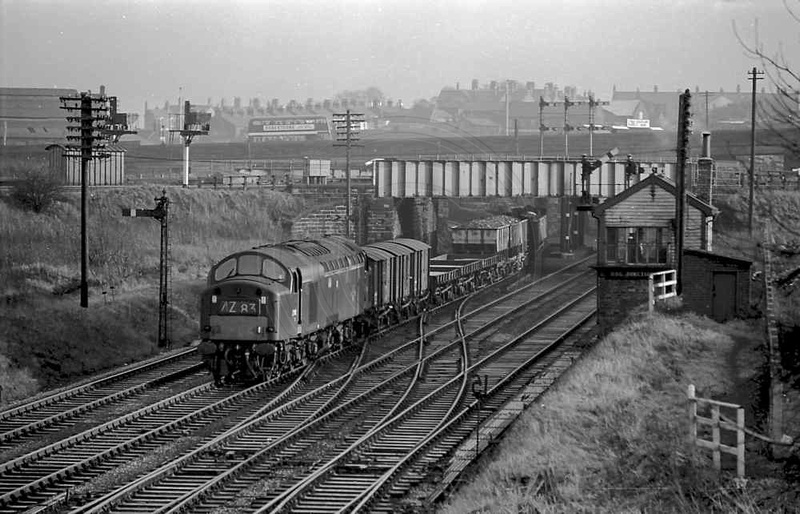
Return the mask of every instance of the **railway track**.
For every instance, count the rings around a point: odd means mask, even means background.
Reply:
[[[464,417],[458,413],[468,408],[467,393],[470,376],[490,367],[488,356],[468,367],[470,356],[469,347],[459,340],[434,348],[430,338],[451,327],[436,327],[423,337],[394,349],[324,385],[329,397],[323,401],[315,391],[231,429],[190,453],[79,509],[74,512],[159,512],[178,511],[207,512],[229,508],[235,511],[287,509],[308,497],[313,499],[317,485],[324,491],[344,491],[336,481],[330,486],[323,485],[326,476],[338,477],[342,470],[349,471],[345,481],[358,480],[357,473],[370,468],[372,473],[359,490],[336,504],[346,506],[375,487],[387,469],[387,459],[393,462],[407,453],[408,441],[424,441],[455,419]],[[363,462],[358,455],[365,452],[363,446],[387,435],[391,443]],[[508,374],[509,363],[498,367],[494,374]],[[319,505],[313,504],[311,511],[318,512]],[[519,355],[509,358],[519,364]],[[422,434],[413,427],[424,427]],[[330,497],[323,502],[333,503]]]
[[[215,387],[208,383],[43,449],[34,454],[3,464],[0,473],[0,512],[21,512],[37,505],[41,511],[63,511],[67,505],[79,505],[142,473],[158,467],[214,438],[235,426],[255,418],[305,392],[322,388],[347,366],[348,358],[345,351],[340,357],[344,363],[310,377],[314,369],[306,367],[288,387],[285,382],[288,377],[244,389]],[[124,473],[127,466],[129,476]]]
[[[327,365],[320,371],[326,377],[318,388],[255,419],[242,423],[172,463],[75,512],[103,512],[107,511],[162,512],[185,509],[198,510],[197,501],[208,497],[221,484],[232,481],[239,485],[234,493],[224,492],[215,503],[234,501],[237,494],[259,480],[264,475],[303,467],[309,453],[324,452],[326,446],[335,445],[347,431],[343,427],[360,419],[374,418],[373,423],[379,423],[391,410],[391,397],[413,380],[413,372],[406,369],[418,361],[420,344],[417,340],[358,367],[347,370]],[[316,431],[321,426],[328,426],[325,437]],[[220,460],[220,455],[229,456]]]
[[[197,363],[194,349],[188,349],[177,353],[133,366],[13,407],[0,413],[0,463],[37,449],[61,438],[81,431],[81,427],[99,424],[113,419],[147,401],[158,401],[157,390],[184,377],[199,374],[203,368]],[[207,380],[198,377],[198,383]]]
[[[387,491],[390,498],[404,497],[414,484],[429,474],[429,469],[470,434],[470,413],[499,411],[513,392],[531,380],[539,370],[533,366],[552,350],[559,347],[564,339],[592,318],[595,306],[594,287],[581,286],[578,276],[572,280],[573,297],[564,303],[562,292],[555,296],[553,291],[522,300],[515,294],[507,295],[486,308],[477,309],[465,317],[480,325],[474,313],[491,318],[471,333],[466,333],[463,318],[459,318],[465,355],[474,344],[494,341],[495,348],[482,348],[485,356],[406,408],[398,416],[383,424],[276,499],[255,512],[340,512],[370,510],[391,512],[408,508],[392,500],[380,504],[380,500]],[[523,307],[542,309],[543,295],[560,304],[557,309],[517,335],[507,332],[498,338],[496,327],[505,318],[492,316],[493,309],[508,310],[510,301],[519,310]],[[470,401],[468,385],[473,377],[482,377],[488,389],[477,399]]]

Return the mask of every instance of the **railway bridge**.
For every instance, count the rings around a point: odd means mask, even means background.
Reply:
[[[528,207],[547,218],[549,244],[558,244],[560,251],[568,253],[581,246],[593,246],[595,241],[595,224],[589,221],[587,213],[576,210],[583,188],[581,181],[582,162],[580,158],[537,158],[482,156],[471,155],[466,157],[401,159],[381,158],[367,162],[368,175],[372,175],[372,185],[354,185],[352,189],[353,217],[351,231],[359,244],[403,236],[425,241],[439,253],[446,253],[449,247],[448,226],[479,215],[507,212],[514,207]],[[626,159],[604,159],[592,173],[588,185],[588,193],[600,201],[612,197],[654,172],[674,180],[675,163],[667,161],[636,162],[644,174],[631,176],[626,185]],[[296,237],[312,237],[321,233],[344,232],[343,209],[328,209],[296,223],[292,235]],[[302,188],[305,195],[319,195],[320,201],[345,205],[347,189],[340,184],[322,189],[315,187]]]

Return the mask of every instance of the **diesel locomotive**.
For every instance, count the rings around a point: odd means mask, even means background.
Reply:
[[[482,247],[479,252],[470,252],[470,244],[463,242],[465,256],[431,257],[429,244],[412,239],[402,238],[360,246],[341,236],[328,236],[313,240],[296,240],[256,247],[229,255],[211,268],[201,299],[201,342],[198,349],[218,383],[224,380],[262,380],[306,364],[324,352],[334,350],[387,326],[418,314],[425,309],[481,287],[521,269],[528,251],[528,220],[508,218],[492,232],[494,240],[471,238]]]

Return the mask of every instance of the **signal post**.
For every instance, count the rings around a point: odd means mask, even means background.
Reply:
[[[190,103],[187,99],[184,104],[184,114],[178,115],[184,119],[180,129],[172,129],[169,131],[179,133],[183,140],[184,144],[184,170],[182,183],[183,187],[188,187],[189,183],[189,148],[194,136],[207,135],[210,129],[210,123],[211,113],[191,112]]]
[[[155,198],[156,204],[155,209],[122,208],[122,215],[129,217],[148,217],[160,222],[161,232],[160,259],[159,269],[160,273],[159,292],[159,322],[158,345],[162,347],[169,347],[171,343],[169,332],[169,288],[170,264],[168,230],[169,200],[166,196],[166,191],[162,191],[162,197]]]

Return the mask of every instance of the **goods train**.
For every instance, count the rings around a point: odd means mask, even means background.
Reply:
[[[359,246],[342,236],[329,236],[314,240],[296,240],[256,247],[229,255],[211,268],[206,287],[201,296],[201,342],[198,349],[217,382],[235,380],[262,380],[306,364],[325,351],[331,351],[392,324],[419,314],[423,310],[484,286],[521,269],[528,252],[529,220],[502,216],[491,222],[463,228],[466,234],[458,239],[458,254],[431,258],[429,245],[413,239],[402,238]]]

